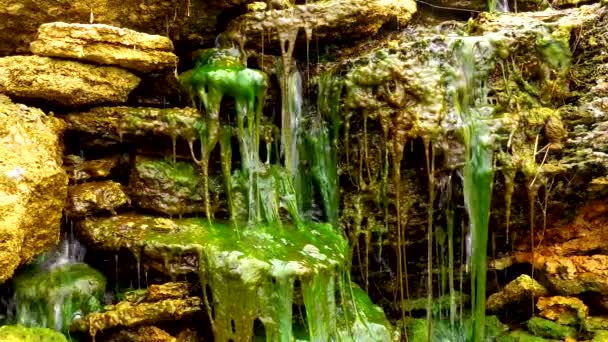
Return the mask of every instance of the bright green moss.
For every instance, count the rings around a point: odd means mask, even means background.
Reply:
[[[15,295],[17,306],[17,323],[27,326],[34,326],[47,327],[66,332],[73,319],[101,309],[101,302],[105,289],[106,281],[103,275],[86,264],[80,263],[74,263],[57,266],[49,270],[36,268],[18,276],[14,281]]]
[[[65,336],[59,332],[48,328],[30,328],[19,325],[6,325],[1,327],[0,328],[0,340],[4,342],[68,342]]]

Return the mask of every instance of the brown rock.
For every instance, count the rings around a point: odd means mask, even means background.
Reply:
[[[113,67],[99,66],[45,57],[33,56],[13,56],[0,58],[0,92],[17,98],[34,99],[40,99],[64,106],[78,106],[105,103],[118,103],[125,102],[129,94],[140,82],[140,78],[125,70]]]
[[[37,39],[31,43],[30,48],[32,53],[43,56],[56,57],[75,59],[107,65],[113,65],[146,73],[177,68],[177,57],[173,52],[173,43],[167,37],[147,34],[128,29],[101,24],[71,24],[60,22],[42,24],[38,31]]]

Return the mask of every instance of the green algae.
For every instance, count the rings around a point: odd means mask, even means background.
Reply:
[[[527,326],[530,332],[536,336],[538,336],[555,339],[560,339],[560,340],[568,338],[568,337],[573,338],[577,336],[577,331],[575,327],[565,326],[543,318],[538,317],[534,317],[527,321]]]
[[[32,327],[27,327],[20,325],[6,325],[1,327],[0,328],[0,340],[7,342],[68,342],[67,338],[59,332],[48,328]]]
[[[260,120],[268,86],[268,78],[266,74],[258,70],[250,69],[234,63],[232,58],[228,63],[222,49],[217,49],[204,54],[197,59],[196,67],[183,73],[180,77],[180,85],[192,99],[193,103],[198,99],[205,109],[205,120],[199,131],[199,138],[201,142],[201,155],[200,160],[193,156],[194,160],[201,166],[203,177],[203,186],[205,194],[205,209],[208,219],[212,218],[208,193],[208,175],[209,159],[212,151],[216,146],[220,138],[220,108],[223,96],[229,96],[235,99],[237,115],[238,133],[243,172],[250,174],[250,189],[248,195],[250,207],[254,208],[250,214],[250,220],[256,219],[255,214],[256,210],[253,187],[255,170],[259,159],[259,132]],[[247,130],[244,129],[247,122]]]
[[[239,235],[236,239],[233,224],[226,222],[212,222],[197,218],[176,220],[131,216],[117,216],[112,218],[93,220],[79,228],[94,243],[116,250],[124,246],[136,252],[140,250],[143,256],[162,255],[165,259],[190,253],[198,255],[198,271],[203,288],[209,288],[210,297],[205,291],[204,301],[213,324],[214,337],[219,341],[236,340],[249,340],[253,334],[254,321],[258,318],[265,328],[265,335],[268,341],[290,341],[294,335],[293,316],[294,293],[301,291],[307,317],[307,330],[311,341],[323,341],[327,338],[342,341],[352,341],[353,334],[364,336],[363,330],[369,320],[386,327],[391,326],[376,309],[369,309],[370,302],[365,302],[364,293],[352,292],[350,284],[343,279],[342,274],[348,270],[348,242],[328,223],[304,223],[293,225],[280,222],[247,225],[239,227]],[[341,322],[338,313],[347,304],[369,312],[346,314],[347,323]],[[122,232],[117,237],[112,231],[118,229]]]
[[[43,270],[35,268],[15,278],[14,282],[16,307],[16,323],[28,326],[48,327],[64,332],[68,332],[70,324],[73,320],[88,313],[101,310],[101,302],[105,289],[106,281],[103,275],[94,269],[83,263],[62,264],[49,270]]]

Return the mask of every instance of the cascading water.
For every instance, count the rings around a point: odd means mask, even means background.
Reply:
[[[80,318],[89,313],[100,310],[105,289],[106,281],[103,275],[83,262],[86,251],[84,246],[70,234],[66,233],[57,247],[43,255],[23,273],[13,280],[15,290],[10,321],[29,327],[47,327],[69,334],[69,327],[72,321]]]
[[[452,99],[455,112],[458,116],[461,124],[460,132],[465,148],[465,162],[463,180],[463,189],[465,204],[469,219],[469,234],[467,238],[470,248],[467,252],[471,271],[471,294],[473,326],[471,340],[475,342],[484,341],[485,327],[486,273],[488,233],[493,177],[493,138],[489,128],[488,121],[493,113],[491,108],[488,104],[486,83],[488,75],[494,64],[495,50],[490,39],[486,37],[463,37],[455,39],[452,45],[454,60]]]

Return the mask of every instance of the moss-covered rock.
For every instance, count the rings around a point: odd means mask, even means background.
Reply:
[[[514,280],[509,283],[500,291],[489,296],[486,305],[487,311],[496,312],[502,310],[507,305],[521,302],[527,299],[534,298],[548,294],[547,289],[528,275],[522,274]]]
[[[547,342],[548,340],[544,338],[532,335],[528,332],[521,330],[516,330],[500,336],[495,340],[498,342]]]
[[[68,186],[68,202],[66,208],[66,212],[68,216],[75,217],[85,216],[105,211],[112,213],[118,208],[130,202],[129,198],[120,183],[112,181],[99,181],[95,182],[89,182],[81,184]]]
[[[129,94],[139,83],[140,79],[128,71],[114,67],[98,66],[71,61],[35,56],[13,56],[0,58],[0,92],[22,99],[37,99],[64,106],[74,106],[91,105],[105,103],[121,103],[126,101]]]
[[[547,319],[554,321],[559,324],[566,325],[571,325],[578,326],[588,317],[589,310],[586,304],[576,297],[569,297],[555,296],[553,297],[539,297],[536,306],[540,310],[539,315]]]
[[[29,262],[36,255],[41,253],[58,242],[61,217],[66,198],[68,177],[62,167],[62,148],[61,137],[64,125],[62,121],[54,117],[46,115],[38,109],[12,103],[5,97],[0,94],[0,171],[0,282],[7,280],[19,265]]]
[[[52,329],[46,328],[32,327],[30,328],[19,325],[7,325],[0,327],[0,340],[7,342],[68,342],[67,338],[62,334]]]
[[[276,48],[286,49],[282,46],[287,41],[294,45],[299,28],[304,28],[310,40],[313,30],[315,39],[348,39],[368,37],[376,33],[384,23],[394,18],[402,25],[405,25],[416,11],[416,5],[414,1],[406,0],[383,1],[379,0],[330,0],[291,6],[282,10],[254,11],[243,15],[233,20],[227,28],[227,33],[232,37],[254,46],[261,47],[264,42],[270,40]],[[270,33],[260,40],[261,35],[265,32]]]
[[[39,27],[36,39],[30,46],[32,53],[42,56],[76,59],[106,65],[113,65],[145,73],[167,70],[171,71],[177,67],[177,57],[173,52],[173,44],[169,38],[161,36],[142,33],[128,29],[101,24],[73,24],[61,22],[45,23]]]
[[[199,130],[202,126],[202,117],[198,110],[189,107],[185,108],[171,108],[163,109],[147,107],[132,107],[118,106],[116,107],[96,107],[84,112],[71,113],[63,117],[66,123],[67,130],[77,131],[109,139],[121,141],[123,136],[133,135],[140,136],[151,134],[175,138],[180,137],[190,142],[199,138]]]
[[[375,340],[374,331],[382,336],[393,334],[378,308],[363,304],[361,294],[352,299],[349,286],[337,272],[345,265],[346,241],[328,224],[305,223],[295,226],[280,223],[247,225],[235,225],[200,219],[186,219],[174,220],[132,215],[122,215],[104,219],[87,219],[80,222],[77,230],[82,238],[92,246],[112,251],[128,248],[144,263],[173,275],[194,272],[199,274],[202,287],[211,289],[213,301],[206,303],[208,310],[213,306],[214,335],[218,338],[251,338],[254,319],[259,318],[264,325],[267,336],[272,339],[279,336],[293,336],[291,310],[294,298],[294,283],[296,279],[300,280],[309,334],[313,338],[317,336],[367,336]],[[336,314],[336,290],[340,293],[341,301],[357,301],[365,311],[358,314],[354,322],[347,319],[348,323],[340,323]]]
[[[150,209],[170,215],[179,215],[191,213],[204,213],[204,192],[202,188],[203,181],[198,168],[192,163],[181,161],[174,162],[164,159],[155,159],[137,156],[130,176],[129,191],[135,205],[146,209]],[[221,204],[219,196],[224,190],[220,177],[211,177],[210,184],[210,192],[212,208],[212,212],[216,211]]]
[[[83,263],[75,263],[55,266],[49,269],[35,268],[15,278],[14,284],[15,290],[16,311],[17,323],[28,326],[43,326],[67,332],[72,321],[92,312],[99,311],[105,290],[106,280],[102,274]]]
[[[575,327],[565,326],[543,318],[538,317],[534,317],[527,321],[527,326],[530,332],[536,336],[562,340],[568,338],[575,338],[577,335],[577,330]]]

